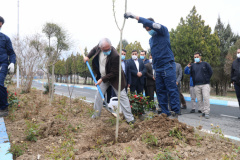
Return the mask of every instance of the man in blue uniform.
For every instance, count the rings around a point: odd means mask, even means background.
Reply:
[[[5,86],[4,88],[4,84],[5,78],[8,72],[8,69],[10,72],[14,72],[14,65],[16,61],[16,56],[12,47],[12,44],[10,38],[1,32],[2,27],[4,23],[4,19],[0,16],[0,117],[3,117],[8,115],[8,105],[9,105],[7,101],[7,90]]]
[[[151,54],[153,59],[153,68],[155,69],[156,77],[156,89],[157,93],[158,101],[161,107],[163,113],[167,114],[169,116],[171,115],[168,109],[168,96],[169,94],[170,101],[170,105],[172,108],[172,116],[176,118],[178,117],[180,106],[179,94],[176,83],[176,67],[173,53],[171,49],[170,40],[168,29],[164,26],[158,23],[155,23],[153,19],[152,18],[146,19],[142,17],[137,16],[129,12],[128,12],[124,14],[125,19],[126,18],[132,18],[138,20],[138,23],[142,23],[147,32],[152,36],[149,41],[151,50]]]

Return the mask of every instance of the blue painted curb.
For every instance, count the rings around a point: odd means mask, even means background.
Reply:
[[[3,160],[12,160],[13,158],[12,154],[10,153],[7,154],[8,150],[10,149],[10,144],[6,129],[5,122],[4,124],[4,120],[1,116],[0,118],[0,159]]]

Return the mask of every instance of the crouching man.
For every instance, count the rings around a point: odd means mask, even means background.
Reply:
[[[92,49],[89,53],[84,59],[84,62],[89,61],[90,58],[93,57],[92,64],[93,70],[96,74],[100,74],[101,78],[99,79],[95,85],[99,85],[104,95],[107,89],[110,85],[111,85],[117,96],[118,94],[119,72],[119,55],[117,51],[113,46],[112,48],[111,42],[109,39],[105,38],[101,40],[100,40],[99,44]],[[126,83],[123,70],[121,70],[121,83],[120,102],[120,106],[122,110],[127,123],[134,123],[134,119],[133,115],[131,111],[129,100],[127,94],[125,90]],[[95,112],[93,116],[91,117],[94,118],[99,117],[101,114],[101,110],[103,106],[102,99],[99,92],[97,91],[95,98],[94,106]]]

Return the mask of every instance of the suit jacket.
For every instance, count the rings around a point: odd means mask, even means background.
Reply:
[[[136,66],[134,60],[130,59],[128,60],[129,64],[131,73],[131,85],[136,85],[138,79],[140,79],[140,82],[143,86],[144,84],[144,78],[146,71],[145,65],[144,64],[142,60],[140,59],[138,59],[139,65],[139,72],[143,73],[141,74],[143,75],[139,78],[137,75],[138,71]]]
[[[155,80],[153,78],[153,69],[151,63],[147,63],[146,65],[145,63],[146,71],[146,86],[155,86]]]
[[[126,85],[130,84],[131,86],[131,76],[130,65],[129,65],[127,60],[122,61],[124,62],[125,66],[125,70],[124,75],[125,73],[125,79],[127,83]]]
[[[106,75],[100,78],[102,79],[104,83],[106,82],[110,82],[111,85],[117,90],[118,90],[119,74],[119,55],[117,51],[114,47],[111,47],[111,53],[107,57],[105,69]],[[101,50],[99,46],[97,45],[91,50],[87,56],[90,60],[91,57],[93,57],[92,64],[93,72],[94,70],[95,74],[100,75],[99,64],[99,55],[101,52]],[[123,70],[121,70],[121,90],[123,90],[124,89],[126,85],[125,76]]]
[[[182,77],[182,69],[181,64],[175,62],[176,66],[176,83],[177,81],[179,85],[180,84]]]

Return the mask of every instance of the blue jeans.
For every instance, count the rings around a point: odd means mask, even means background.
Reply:
[[[176,83],[176,67],[175,62],[169,62],[167,63],[161,67],[156,69],[155,71],[156,73],[156,91],[159,105],[161,106],[162,113],[164,113],[168,115],[169,117],[170,113],[168,107],[168,94],[169,96],[171,109],[176,113],[179,113],[180,109],[180,102],[178,89]]]
[[[6,64],[0,64],[0,110],[2,110],[8,107],[9,103],[8,105],[7,96],[8,98],[7,89],[8,88],[4,87],[4,83],[8,70],[8,65]]]

